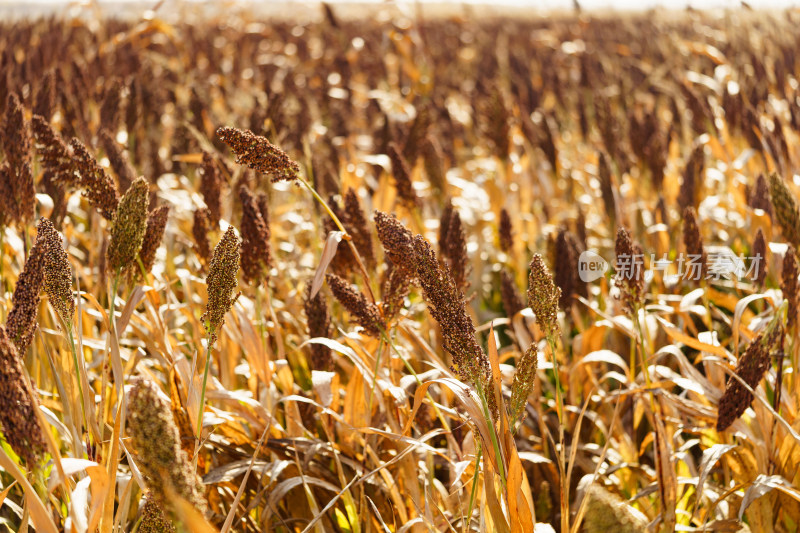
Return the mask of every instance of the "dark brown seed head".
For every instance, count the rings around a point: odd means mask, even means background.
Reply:
[[[365,262],[367,266],[372,267],[375,265],[375,257],[374,253],[371,233],[368,227],[365,214],[360,204],[357,194],[354,189],[349,189],[345,195],[344,200],[344,212],[346,220],[346,228],[348,232],[353,238],[353,242],[361,257]]]
[[[586,285],[580,278],[577,267],[581,250],[581,246],[576,236],[562,226],[556,235],[554,243],[554,279],[556,284],[561,290],[560,306],[566,310],[573,305],[575,296],[586,296]]]
[[[195,243],[195,249],[198,256],[204,265],[208,263],[211,255],[211,247],[209,239],[209,233],[211,228],[210,223],[210,216],[208,208],[199,208],[194,211],[192,232]]]
[[[127,269],[134,269],[138,270],[137,257],[142,246],[147,226],[149,199],[149,186],[146,180],[140,176],[131,186],[120,201],[113,218],[107,255],[107,267],[111,273],[115,273]]]
[[[411,279],[416,278],[415,254],[413,246],[413,234],[393,215],[384,213],[376,210],[374,216],[378,236],[383,246],[386,256],[395,268],[402,270]]]
[[[482,387],[494,415],[498,412],[491,384],[492,378],[491,367],[487,356],[476,340],[474,325],[467,311],[464,296],[455,284],[447,266],[440,265],[430,244],[423,236],[417,235],[413,240],[416,259],[417,278],[423,289],[430,313],[438,322],[442,331],[444,349],[451,355],[453,363],[453,371],[463,381],[476,387]]]
[[[200,191],[209,210],[210,214],[210,221],[212,226],[218,226],[221,216],[222,199],[221,199],[223,180],[219,167],[213,156],[209,152],[204,152],[203,157],[202,166],[200,170]]]
[[[705,279],[708,271],[707,256],[704,246],[697,219],[697,213],[693,207],[686,207],[683,213],[683,241],[686,252],[688,256],[687,261],[693,263],[699,263],[700,266],[699,271],[701,279]],[[692,276],[698,271],[688,268],[685,275]]]
[[[643,252],[640,246],[632,240],[629,232],[625,229],[620,227],[617,232],[615,248],[617,274],[615,283],[619,287],[621,292],[620,296],[629,312],[637,309],[644,299],[644,273]]]
[[[364,295],[352,286],[345,280],[334,274],[326,274],[326,281],[333,295],[361,326],[365,331],[366,334],[374,337],[380,337],[382,329],[385,329],[385,324],[378,308],[375,304],[370,303]]]
[[[530,265],[529,286],[527,295],[529,304],[536,318],[537,323],[544,334],[549,338],[554,338],[559,333],[558,316],[558,308],[561,297],[561,289],[557,287],[551,274],[541,254],[534,254]]]
[[[32,121],[32,127],[36,148],[41,160],[42,165],[47,173],[51,173],[55,182],[67,187],[79,187],[80,178],[76,171],[76,167],[72,152],[60,136],[44,118],[38,115],[34,115]]]
[[[399,149],[395,143],[391,143],[388,147],[388,154],[391,161],[392,171],[399,200],[407,209],[412,210],[418,205],[418,199],[414,190],[411,175],[411,171],[407,163],[401,154]]]
[[[444,166],[444,157],[442,149],[438,141],[434,136],[427,135],[422,145],[422,153],[425,171],[433,189],[443,192],[446,190],[446,176]]]
[[[310,338],[329,338],[331,331],[331,326],[327,300],[324,294],[320,290],[313,298],[309,298],[311,286],[309,285],[306,291],[304,304],[304,308],[307,319],[308,330]],[[334,364],[330,349],[326,346],[319,344],[312,344],[310,348],[311,354],[311,370],[332,371],[334,367]]]
[[[11,170],[6,162],[0,165],[0,226],[12,225],[18,218],[18,206],[14,194],[12,183],[12,179]]]
[[[612,225],[616,220],[616,199],[614,190],[615,186],[608,158],[604,151],[599,153],[598,174],[598,179],[600,183],[601,194],[605,211],[611,217]]]
[[[128,424],[131,440],[138,466],[155,501],[175,518],[173,500],[167,497],[169,493],[174,493],[187,501],[203,514],[206,509],[207,504],[203,495],[203,488],[187,455],[181,448],[179,431],[174,422],[168,401],[160,395],[155,384],[145,379],[140,379],[135,382],[128,395]]]
[[[501,273],[501,296],[504,309],[507,317],[512,318],[520,311],[526,307],[520,295],[513,277],[508,271],[504,270]]]
[[[78,139],[73,139],[70,144],[73,152],[76,166],[80,181],[80,185],[83,190],[82,194],[101,215],[108,220],[112,220],[119,204],[119,194],[115,183],[82,143]]]
[[[0,127],[0,143],[5,154],[5,158],[13,172],[17,175],[23,163],[30,160],[31,138],[28,124],[24,116],[24,110],[16,93],[8,93],[4,115]]]
[[[172,523],[166,515],[164,510],[155,498],[152,493],[148,492],[140,509],[141,523],[137,531],[140,533],[176,533],[176,530]]]
[[[423,140],[426,137],[432,121],[431,111],[429,107],[422,107],[417,114],[406,137],[403,148],[403,155],[407,162],[413,167],[419,154]]]
[[[16,189],[17,213],[20,223],[25,224],[30,223],[35,216],[36,194],[34,186],[34,179],[30,161],[27,160],[22,162],[18,169],[16,177],[12,176],[12,184]]]
[[[773,352],[780,349],[781,340],[783,333],[781,327],[775,327],[772,331],[758,335],[750,344],[738,362],[735,372],[751,389],[755,389],[770,366]],[[753,401],[753,396],[741,383],[738,379],[732,377],[728,380],[725,392],[718,405],[718,418],[716,427],[717,431],[722,431],[728,428],[736,419],[740,417]]]
[[[795,198],[782,178],[776,173],[772,173],[769,178],[770,192],[776,218],[783,231],[784,238],[795,247],[800,247],[800,212]]]
[[[12,308],[7,317],[6,328],[7,334],[15,345],[19,354],[24,357],[31,342],[37,327],[36,321],[40,299],[40,293],[43,287],[44,277],[43,262],[44,244],[40,233],[26,260],[23,269],[18,278],[12,298]]]
[[[505,160],[509,156],[510,148],[510,114],[506,104],[505,99],[499,86],[493,85],[491,93],[484,107],[483,112],[485,123],[485,130],[487,135],[492,142],[495,148],[495,155],[500,158]]]
[[[250,131],[227,127],[222,127],[217,130],[217,136],[231,148],[236,155],[238,163],[260,172],[272,175],[272,182],[284,180],[289,181],[295,180],[301,171],[299,165],[288,156],[283,150],[272,144],[265,138],[254,134]]]
[[[469,259],[467,253],[466,236],[464,231],[459,213],[454,210],[447,225],[447,235],[443,243],[443,249],[444,255],[447,260],[453,278],[458,288],[463,291],[467,290],[469,286],[468,276],[469,274]]]
[[[50,120],[54,112],[56,105],[56,87],[55,72],[51,69],[46,71],[37,90],[33,110],[33,114],[42,116],[46,120]]]
[[[0,411],[0,427],[7,442],[16,453],[25,460],[31,470],[45,451],[45,440],[37,418],[38,400],[27,380],[20,356],[4,328],[0,327],[0,403],[3,407]]]
[[[239,195],[242,206],[241,232],[242,236],[241,255],[241,263],[244,280],[255,285],[259,284],[263,280],[268,280],[271,264],[270,231],[267,221],[263,219],[256,197],[243,185],[239,190]]]
[[[498,232],[500,247],[501,250],[506,253],[510,253],[513,251],[514,239],[513,228],[510,216],[508,212],[505,208],[502,208],[500,212]]]
[[[149,273],[152,269],[154,263],[157,250],[161,244],[169,214],[169,206],[160,206],[149,213],[145,233],[139,255],[144,267],[145,272]]]
[[[525,409],[528,398],[532,392],[534,387],[537,369],[537,349],[535,343],[531,343],[529,347],[518,361],[516,367],[511,389],[511,398],[509,406],[509,415],[512,421],[512,427],[524,417]]]
[[[751,252],[752,261],[755,263],[754,268],[758,270],[754,272],[754,282],[757,287],[762,287],[767,273],[767,247],[764,235],[761,229],[759,228],[756,234]]]
[[[788,302],[788,311],[787,328],[792,329],[797,322],[798,314],[800,311],[800,283],[798,279],[800,272],[798,265],[796,249],[790,245],[786,251],[783,261],[781,277],[782,279],[781,288],[784,299]]]
[[[704,146],[699,143],[694,149],[685,168],[677,202],[682,211],[688,207],[696,207],[698,195],[698,190],[702,183],[702,176],[705,165],[705,159]]]
[[[118,80],[115,79],[107,86],[100,110],[100,123],[103,128],[115,133],[118,126],[120,115],[121,86]]]
[[[119,190],[127,190],[136,178],[136,173],[129,160],[127,154],[109,131],[105,129],[101,129],[98,135],[99,141],[109,160],[112,169],[116,175]]]
[[[234,295],[237,284],[237,276],[240,264],[240,248],[241,242],[233,227],[229,226],[227,230],[215,248],[210,262],[209,271],[206,281],[208,297],[206,311],[201,318],[210,337],[210,344],[214,343],[221,328],[224,323],[224,317],[238,298],[238,294]]]
[[[756,209],[761,209],[772,219],[774,214],[770,194],[770,187],[764,174],[759,174],[757,178],[754,186],[750,191],[748,202],[751,208]]]
[[[39,221],[37,243],[41,242],[43,253],[44,289],[51,304],[55,309],[62,320],[67,324],[71,323],[74,315],[75,305],[72,289],[72,270],[67,253],[63,247],[61,234],[57,231],[50,220],[43,218]]]
[[[382,299],[381,304],[385,320],[389,321],[396,317],[404,305],[404,301],[410,290],[410,280],[405,272],[388,263],[386,278],[383,284]]]

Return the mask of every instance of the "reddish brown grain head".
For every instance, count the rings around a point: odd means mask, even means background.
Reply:
[[[291,181],[296,179],[301,171],[299,165],[288,156],[283,150],[272,144],[265,138],[254,134],[250,131],[227,127],[221,127],[216,132],[218,137],[230,147],[237,157],[237,163],[247,166],[252,169],[272,176],[272,181]]]
[[[378,236],[382,244],[387,257],[394,267],[401,270],[407,274],[410,279],[416,277],[415,254],[413,246],[413,234],[393,215],[384,213],[376,210],[374,216]]]
[[[37,317],[41,291],[44,283],[44,270],[43,265],[44,249],[46,245],[40,232],[34,245],[31,249],[22,271],[18,278],[12,298],[12,308],[8,315],[6,323],[6,333],[15,345],[19,354],[24,357],[31,342],[37,327]]]
[[[385,328],[385,323],[377,306],[367,300],[365,296],[345,280],[334,274],[326,274],[326,281],[333,295],[340,304],[346,309],[359,325],[363,328],[366,334],[375,337],[380,337],[381,333]]]
[[[310,292],[311,286],[309,285],[306,291],[304,302],[304,308],[306,316],[309,336],[312,338],[328,338],[331,333],[331,325],[327,299],[324,294],[320,291],[312,298],[310,298]],[[311,370],[332,371],[334,367],[334,363],[330,348],[320,344],[310,344],[311,358],[311,366]]]
[[[787,326],[790,330],[796,325],[800,308],[800,282],[797,277],[800,276],[800,269],[798,265],[796,249],[790,245],[784,255],[781,276],[781,289],[784,299],[788,302],[787,321]]]
[[[411,211],[418,206],[419,201],[413,186],[411,175],[411,170],[396,144],[392,142],[388,147],[388,154],[391,161],[392,175],[394,178],[399,202]]]
[[[270,229],[268,223],[263,219],[257,198],[250,190],[243,186],[239,189],[239,196],[242,206],[241,232],[242,236],[241,255],[241,265],[245,281],[256,285],[269,278],[269,272],[271,265]]]
[[[44,289],[48,296],[50,303],[55,309],[62,320],[68,325],[72,322],[75,309],[75,303],[72,288],[72,268],[62,242],[62,236],[55,228],[50,220],[42,218],[39,223],[37,242],[41,242],[43,251]]]
[[[113,180],[79,140],[73,139],[70,144],[74,157],[75,165],[80,181],[80,185],[83,190],[82,194],[101,215],[108,220],[112,220],[119,204],[119,193]]]
[[[155,261],[156,253],[162,241],[166,226],[169,214],[169,206],[159,206],[148,214],[146,229],[139,254],[145,272],[149,273],[152,269],[153,265]]]

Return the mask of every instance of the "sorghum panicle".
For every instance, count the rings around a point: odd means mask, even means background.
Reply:
[[[146,228],[139,255],[144,267],[144,271],[148,273],[152,270],[157,251],[162,241],[169,213],[169,206],[160,206],[153,210],[148,215]]]
[[[418,204],[418,199],[414,190],[411,175],[411,170],[396,144],[391,142],[388,147],[388,154],[391,161],[392,175],[394,178],[398,196],[400,203],[410,210],[413,210]]]
[[[384,213],[376,210],[374,216],[377,232],[387,257],[393,266],[403,271],[412,279],[416,277],[415,256],[412,233],[393,215]]]
[[[509,406],[509,415],[512,421],[522,420],[529,395],[532,393],[534,387],[537,369],[537,349],[535,343],[531,343],[529,347],[517,362],[516,368],[511,388],[511,398]]]
[[[128,425],[132,445],[138,460],[137,464],[154,499],[164,509],[171,512],[174,508],[172,500],[167,497],[168,492],[173,492],[187,501],[203,514],[206,509],[207,504],[203,495],[202,485],[186,453],[182,450],[179,433],[172,416],[169,403],[159,395],[157,385],[147,380],[138,378],[128,393]]]
[[[640,533],[646,530],[647,525],[640,517],[633,513],[632,508],[620,498],[599,485],[593,485],[589,487],[585,496],[588,500],[584,521],[584,533]]]
[[[762,287],[766,278],[768,261],[767,254],[767,246],[763,231],[759,228],[756,234],[751,251],[751,256],[757,263],[755,267],[757,271],[754,282],[757,287]]]
[[[621,292],[620,297],[629,311],[636,309],[642,302],[644,298],[644,275],[643,252],[640,246],[632,240],[629,232],[624,228],[620,227],[617,232],[615,248],[617,274],[616,283]]]
[[[108,220],[112,220],[119,204],[119,194],[115,183],[107,173],[79,140],[73,138],[70,144],[73,153],[77,172],[80,178],[80,185],[83,190],[82,194],[101,215]]]
[[[498,231],[499,242],[501,250],[506,253],[511,253],[513,250],[514,241],[513,228],[510,216],[508,212],[505,208],[502,208],[500,212]]]
[[[557,287],[551,274],[542,256],[538,253],[533,256],[530,266],[528,297],[528,303],[535,316],[538,326],[547,338],[554,338],[560,330],[558,322],[558,308],[561,297],[561,289]]]
[[[769,178],[770,192],[776,218],[786,240],[797,248],[800,247],[800,211],[796,199],[782,178],[776,173],[772,173]]]
[[[376,305],[368,301],[364,295],[352,286],[345,280],[334,274],[326,274],[326,281],[333,295],[342,305],[364,329],[366,334],[375,337],[380,337],[381,330],[385,329],[385,324],[379,310]]]
[[[43,250],[44,289],[48,297],[50,303],[55,309],[62,320],[67,324],[72,322],[75,309],[75,303],[72,288],[72,270],[67,253],[63,247],[61,234],[55,228],[50,220],[43,218],[39,221],[37,242],[41,241]]]
[[[796,250],[791,244],[786,251],[783,260],[781,278],[781,289],[784,299],[788,302],[787,321],[787,328],[792,329],[797,322],[798,314],[800,311],[800,282],[798,281],[799,271]]]
[[[700,274],[704,280],[708,272],[707,255],[704,246],[697,219],[697,214],[694,208],[690,206],[684,209],[683,216],[683,243],[690,260],[700,262]],[[687,269],[686,275],[690,275],[692,269]]]
[[[107,267],[110,272],[118,272],[127,269],[138,269],[137,258],[142,246],[147,226],[149,199],[149,184],[143,177],[136,179],[120,201],[112,221],[109,245],[107,252]]]
[[[239,190],[239,196],[242,206],[241,234],[242,238],[241,251],[241,264],[244,280],[257,285],[263,280],[268,279],[271,266],[270,231],[267,221],[263,220],[256,196],[243,185]]]
[[[0,411],[0,427],[7,442],[16,453],[25,460],[29,467],[35,465],[45,450],[45,439],[37,418],[37,399],[25,376],[21,357],[4,328],[0,327],[0,403],[3,407]]]
[[[134,169],[131,165],[127,154],[109,131],[105,128],[100,130],[98,137],[101,145],[109,161],[111,167],[117,177],[117,181],[119,190],[128,190],[131,185],[136,178],[136,173]]]
[[[322,291],[318,291],[314,298],[309,298],[311,286],[309,285],[306,291],[304,302],[304,308],[307,320],[308,331],[310,338],[328,338],[331,331],[330,317],[328,307],[327,299]],[[310,346],[311,356],[311,370],[332,371],[334,366],[331,350],[326,346],[319,344],[313,344]]]
[[[346,227],[348,232],[352,236],[353,242],[361,257],[369,268],[375,266],[375,258],[372,241],[372,236],[367,224],[367,220],[355,190],[350,188],[345,195],[344,200],[344,211],[347,223]]]
[[[507,270],[501,270],[501,296],[504,309],[507,317],[512,318],[520,311],[526,307],[519,293],[513,276]]]
[[[196,252],[201,261],[205,265],[210,260],[211,252],[211,247],[209,239],[209,233],[211,229],[210,222],[210,214],[208,208],[199,208],[194,211],[193,218],[192,234],[194,239]]]
[[[9,337],[15,345],[19,354],[24,357],[31,342],[37,327],[37,317],[41,291],[44,283],[44,271],[43,267],[44,247],[43,236],[40,232],[34,245],[31,249],[22,271],[18,278],[12,298],[12,308],[7,317],[6,330]]]
[[[776,326],[771,332],[759,334],[750,344],[745,352],[738,361],[735,372],[751,389],[755,389],[771,365],[772,353],[779,348],[783,332],[780,326]],[[749,407],[754,399],[752,393],[745,388],[737,378],[729,377],[726,389],[718,405],[718,417],[716,427],[717,431],[724,431]]]
[[[206,281],[208,297],[206,311],[201,318],[210,337],[210,344],[214,343],[224,322],[224,317],[239,297],[233,294],[237,284],[237,276],[240,264],[240,248],[241,242],[233,227],[229,226],[227,230],[215,248],[210,262],[209,271]]]
[[[202,166],[200,170],[200,191],[209,210],[209,219],[213,227],[218,225],[221,217],[222,203],[221,199],[223,179],[219,168],[213,156],[207,152],[203,152]]]
[[[265,138],[254,134],[250,131],[227,127],[221,127],[216,132],[218,137],[230,147],[237,157],[237,163],[248,166],[250,168],[266,174],[272,175],[272,182],[284,180],[289,181],[295,180],[300,172],[300,167],[295,161],[291,160],[287,154],[278,147],[272,144]]]

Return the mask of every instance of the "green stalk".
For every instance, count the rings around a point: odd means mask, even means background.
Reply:
[[[471,490],[468,512],[466,519],[468,528],[474,506],[475,500],[477,494],[478,480],[480,470],[480,466],[482,458],[482,448],[479,440],[477,443],[477,452],[475,465],[475,469],[473,477],[473,484]]]
[[[483,385],[479,380],[475,387],[481,401],[483,413],[487,424],[490,429],[490,436],[495,456],[497,463],[502,485],[505,490],[506,487],[506,477],[502,454],[499,446],[499,442],[496,434],[496,430],[494,422],[488,407],[488,403],[483,390]]]
[[[547,339],[551,352],[555,380],[557,417],[559,422],[559,445],[558,458],[561,482],[560,485],[561,531],[569,531],[569,522],[568,485],[569,481],[566,477],[566,465],[564,431],[564,405],[560,381],[560,369],[556,352],[556,343],[555,339],[552,335],[548,335]]]
[[[81,374],[78,359],[77,349],[76,348],[73,330],[73,324],[71,320],[65,324],[68,334],[68,338],[73,358],[80,397],[81,410],[83,417],[83,421],[84,427],[88,427],[85,406],[85,399],[82,384]]]

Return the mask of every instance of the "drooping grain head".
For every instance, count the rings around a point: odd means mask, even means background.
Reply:
[[[242,206],[241,233],[242,237],[241,254],[241,264],[244,280],[255,285],[268,278],[271,265],[270,230],[268,224],[263,218],[256,198],[250,190],[243,186],[239,189],[239,196]]]
[[[640,533],[646,530],[647,524],[635,513],[631,507],[620,498],[599,485],[591,485],[585,496],[588,500],[585,514],[583,530],[586,533]]]
[[[63,247],[61,234],[57,231],[50,220],[43,218],[39,221],[37,242],[41,241],[43,251],[44,289],[48,296],[49,302],[55,309],[60,318],[68,325],[72,322],[75,309],[75,304],[72,289],[72,270],[67,253]]]
[[[421,286],[431,314],[440,325],[445,350],[451,355],[453,363],[452,370],[464,382],[483,389],[486,398],[495,417],[498,413],[491,386],[492,380],[491,367],[487,356],[476,340],[474,324],[466,310],[466,304],[462,293],[456,286],[447,266],[441,266],[429,242],[420,235],[416,235],[413,240],[417,271],[416,276]]]
[[[80,185],[83,190],[82,194],[101,215],[108,220],[112,220],[119,204],[119,194],[115,183],[107,173],[79,140],[73,138],[70,145],[73,152],[75,164],[80,181]]]
[[[701,279],[705,279],[708,272],[708,266],[707,255],[704,246],[697,219],[697,214],[694,207],[686,207],[683,213],[683,243],[688,256],[687,261],[695,263],[699,263],[699,272]],[[692,269],[687,269],[685,276],[691,275]]]
[[[167,496],[168,492],[174,492],[194,506],[201,513],[205,511],[207,504],[203,495],[203,488],[188,457],[181,447],[179,433],[172,416],[169,404],[166,399],[159,395],[157,387],[153,382],[143,379],[137,379],[128,393],[128,426],[132,445],[138,466],[155,501],[175,518],[173,503]]]
[[[699,190],[702,185],[702,177],[705,165],[705,153],[703,144],[698,144],[694,149],[687,163],[684,171],[678,198],[678,204],[681,210],[685,210],[688,207],[696,207],[697,203]]]
[[[413,186],[411,175],[411,170],[396,144],[392,142],[388,147],[388,154],[391,161],[392,175],[395,181],[399,202],[411,211],[418,205],[419,201]]]
[[[735,372],[751,389],[755,389],[771,365],[772,353],[779,349],[782,344],[783,331],[781,327],[777,326],[769,332],[760,334],[752,341],[745,352],[738,361]],[[754,398],[751,392],[745,388],[739,380],[734,377],[729,377],[726,389],[718,405],[718,417],[716,427],[718,432],[724,431],[738,418],[742,415],[751,404]]]
[[[423,140],[427,135],[432,122],[432,115],[429,106],[424,106],[419,109],[404,142],[402,154],[406,161],[413,167],[417,159],[420,152]]]
[[[769,177],[770,192],[775,214],[775,217],[783,232],[784,238],[796,248],[800,247],[800,211],[796,199],[782,178],[776,173],[772,173]]]
[[[404,302],[410,291],[410,280],[406,273],[389,262],[382,290],[382,297],[381,306],[384,318],[387,322],[396,317],[404,306]]]
[[[55,73],[53,69],[50,69],[45,72],[37,91],[33,108],[33,115],[39,115],[49,121],[54,113],[56,106],[56,86]]]
[[[440,255],[445,255],[446,245],[450,229],[450,225],[454,211],[454,207],[451,200],[448,200],[443,209],[439,221],[438,244]]]
[[[326,274],[326,281],[333,295],[352,316],[364,330],[366,334],[374,337],[379,338],[386,326],[378,308],[375,304],[369,302],[365,296],[345,280],[334,274]]]
[[[507,254],[512,252],[514,247],[514,238],[513,227],[509,213],[505,208],[502,208],[500,212],[498,231],[500,249]]]
[[[395,267],[405,272],[410,279],[416,278],[415,254],[413,243],[413,234],[393,215],[384,213],[376,210],[374,216],[377,232],[387,257]]]
[[[128,190],[131,185],[136,178],[136,173],[129,160],[127,154],[109,131],[104,128],[99,131],[98,138],[108,159],[112,169],[116,175],[119,190]]]
[[[16,453],[26,461],[31,470],[45,451],[45,442],[43,433],[37,419],[38,401],[25,376],[21,358],[4,328],[0,327],[0,403],[3,407],[0,411],[0,427],[7,442]]]
[[[798,265],[796,249],[790,245],[785,253],[782,266],[781,280],[781,289],[784,299],[788,302],[787,321],[787,328],[791,329],[795,327],[800,309],[800,281],[797,280],[800,273],[800,269]]]
[[[224,322],[224,316],[231,308],[239,296],[233,294],[237,284],[237,276],[240,264],[240,248],[241,242],[233,227],[229,227],[215,248],[210,262],[209,271],[206,281],[208,297],[206,312],[201,316],[212,345],[216,340],[219,332]]]
[[[322,291],[318,291],[314,298],[310,298],[310,293],[311,285],[309,285],[306,291],[304,302],[304,309],[306,316],[309,336],[312,338],[328,338],[331,332],[331,325],[327,299]],[[319,344],[312,344],[310,348],[311,354],[311,370],[332,371],[334,367],[334,363],[330,349],[326,346]]]
[[[248,166],[250,168],[266,174],[272,175],[272,182],[296,180],[300,172],[300,166],[288,156],[283,150],[272,144],[265,138],[254,134],[250,131],[227,127],[221,127],[216,132],[218,137],[230,147],[237,157],[237,163]]]
[[[51,173],[55,182],[67,187],[79,187],[80,178],[76,171],[76,166],[71,149],[67,145],[61,137],[43,117],[34,114],[32,121],[32,127],[36,148],[45,171]]]
[[[155,261],[156,253],[162,241],[169,213],[169,206],[159,206],[148,214],[146,229],[139,254],[145,272],[149,273],[152,269],[153,265]]]
[[[535,315],[538,326],[548,338],[555,338],[560,330],[558,322],[558,308],[561,297],[561,289],[557,287],[551,274],[541,254],[534,254],[530,266],[528,294],[528,304]]]
[[[348,189],[344,198],[344,210],[346,221],[346,226],[353,239],[353,243],[367,266],[371,268],[375,266],[375,258],[371,233],[368,227],[366,217],[359,200],[355,189]]]
[[[37,327],[37,318],[40,296],[44,281],[44,275],[43,260],[45,243],[41,241],[43,236],[40,232],[34,245],[31,249],[22,271],[18,278],[12,298],[12,308],[7,317],[6,328],[7,334],[15,345],[19,354],[24,357],[31,342]]]
[[[129,269],[139,269],[137,257],[141,249],[147,227],[149,200],[149,187],[148,182],[140,176],[131,186],[120,201],[112,221],[109,245],[107,252],[107,267],[110,272],[114,273]]]

